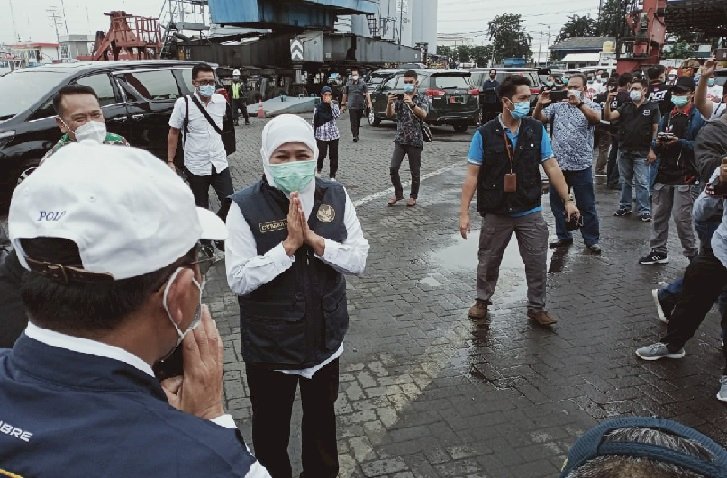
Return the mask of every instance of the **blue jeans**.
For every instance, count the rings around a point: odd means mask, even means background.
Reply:
[[[620,204],[620,208],[631,210],[632,206],[633,189],[635,186],[636,194],[636,201],[639,214],[650,213],[649,188],[649,166],[646,160],[646,155],[642,153],[634,151],[628,151],[620,150],[618,159],[619,169],[622,180],[622,187]]]
[[[595,196],[592,172],[592,166],[580,171],[563,171],[566,182],[571,188],[575,197],[576,205],[583,217],[584,225],[580,230],[587,247],[599,243],[599,222],[595,205]],[[562,240],[572,239],[572,233],[566,229],[564,204],[555,188],[550,187],[550,202],[551,210],[555,219],[557,237]]]

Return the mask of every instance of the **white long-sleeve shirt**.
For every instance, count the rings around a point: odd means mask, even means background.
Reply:
[[[263,255],[258,255],[256,242],[249,225],[246,221],[238,205],[233,202],[227,217],[228,238],[225,242],[225,264],[228,283],[233,292],[239,295],[245,295],[268,283],[291,267],[296,258],[287,255],[281,242]],[[358,275],[364,271],[368,254],[369,244],[365,238],[352,201],[346,192],[345,214],[343,219],[347,232],[347,238],[341,243],[328,239],[324,239],[325,246],[323,255],[317,257],[342,273]],[[343,344],[335,353],[318,365],[302,370],[280,370],[284,373],[301,375],[309,379],[323,367],[340,356],[343,351]],[[308,217],[311,210],[304,210]]]

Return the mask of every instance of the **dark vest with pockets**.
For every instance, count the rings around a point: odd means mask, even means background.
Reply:
[[[542,190],[540,173],[541,153],[541,143],[543,131],[542,123],[528,116],[521,120],[516,148],[513,149],[512,171],[516,174],[516,191],[512,193],[504,193],[504,176],[511,171],[505,140],[509,142],[499,118],[495,118],[478,129],[482,138],[483,146],[483,164],[479,169],[477,195],[477,210],[482,215],[489,214],[509,215],[528,211],[541,205]]]
[[[346,282],[343,274],[316,257],[312,249],[305,244],[296,253],[293,265],[270,282],[243,296],[239,296],[242,350],[245,363],[264,366],[271,369],[302,369],[317,365],[335,353],[340,346],[348,328],[349,318],[346,299]],[[255,238],[258,254],[262,255],[282,242],[287,236],[286,219],[290,200],[281,192],[263,180],[235,194],[231,198],[239,207]],[[316,178],[313,208],[308,221],[309,226],[318,236],[342,243],[348,237],[344,219],[346,199],[345,191],[339,183]]]

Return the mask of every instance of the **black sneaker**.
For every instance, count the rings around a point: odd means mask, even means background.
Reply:
[[[353,139],[353,142],[357,142],[359,141],[359,137],[357,136],[356,135]]]
[[[652,218],[650,213],[642,213],[640,216],[640,221],[646,223],[651,222]]]
[[[640,258],[639,263],[643,265],[667,264],[669,261],[667,254],[659,252],[652,250],[649,254]]]
[[[614,214],[614,216],[618,216],[620,217],[630,215],[632,212],[632,210],[627,208],[619,208]]]

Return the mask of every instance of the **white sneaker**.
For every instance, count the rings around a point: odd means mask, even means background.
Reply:
[[[675,352],[670,352],[666,344],[662,343],[655,343],[651,345],[642,347],[636,350],[635,354],[644,360],[651,361],[657,360],[661,358],[667,358],[678,359],[683,358],[686,354],[684,348],[682,348]]]
[[[722,402],[727,402],[727,375],[722,375],[720,379],[720,384],[721,386],[719,391],[716,396],[717,399]]]

